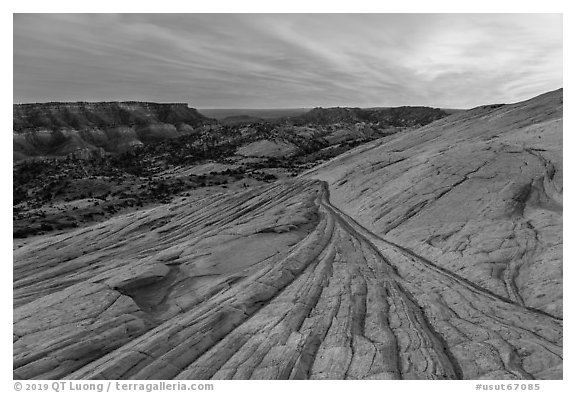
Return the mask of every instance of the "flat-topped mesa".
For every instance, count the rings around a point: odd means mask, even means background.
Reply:
[[[140,125],[161,123],[176,124],[183,123],[192,126],[208,123],[213,123],[214,121],[198,113],[196,109],[188,107],[187,103],[160,103],[129,101],[123,102],[57,102],[22,104],[13,104],[13,129],[17,132],[31,131],[41,129],[55,130],[64,129],[85,129],[107,127]]]
[[[206,117],[184,103],[160,103],[128,101],[124,102],[57,102],[26,104],[13,104],[13,139],[15,158],[17,160],[40,156],[60,156],[75,153],[79,150],[97,150],[101,148],[112,153],[124,151],[136,145],[146,144],[192,132],[206,124],[213,124],[217,121]]]

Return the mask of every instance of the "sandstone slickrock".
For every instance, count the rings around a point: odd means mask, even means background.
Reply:
[[[59,235],[41,236],[14,250],[14,378],[136,379],[562,379],[561,227],[562,223],[562,94],[560,90],[516,105],[479,108],[453,115],[423,128],[387,137],[353,150],[297,178],[232,195],[221,193],[202,199],[190,199],[115,217],[100,224]]]
[[[562,316],[561,285],[562,261],[562,95],[561,89],[515,105],[480,107],[439,121],[414,131],[389,137],[347,153],[311,172],[309,176],[328,181],[335,203],[372,231],[425,256],[436,264],[450,270],[499,295],[558,317]]]

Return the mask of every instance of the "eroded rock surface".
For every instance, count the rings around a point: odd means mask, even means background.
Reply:
[[[562,222],[561,91],[524,103],[494,108],[480,108],[446,118],[429,126],[362,146],[296,179],[233,195],[221,194],[198,200],[186,200],[113,218],[103,223],[61,235],[40,237],[14,250],[14,378],[136,379],[562,379],[561,226]]]
[[[334,203],[372,231],[427,258],[435,264],[451,271],[500,296],[562,318],[562,93],[561,89],[515,105],[481,107],[449,117],[417,130],[385,138],[347,153],[313,171],[308,176],[329,181]]]

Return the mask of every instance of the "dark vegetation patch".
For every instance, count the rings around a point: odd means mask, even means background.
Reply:
[[[118,154],[72,154],[62,157],[38,158],[15,163],[13,170],[13,236],[18,238],[72,228],[107,219],[116,214],[157,204],[167,203],[177,196],[194,196],[195,190],[211,187],[238,189],[296,176],[300,173],[359,145],[403,130],[407,124],[413,125],[430,122],[440,115],[428,109],[417,109],[415,114],[401,108],[393,108],[385,113],[391,119],[385,120],[381,112],[378,119],[371,109],[368,114],[352,110],[353,116],[343,115],[341,108],[317,122],[318,109],[307,120],[297,119],[235,124],[221,124],[176,137],[147,143]],[[52,107],[40,111],[29,111],[30,116],[19,126],[30,123],[74,125],[87,119],[93,124],[123,123],[140,123],[139,113],[127,112],[120,108],[107,118],[105,113],[85,111],[80,118],[70,111],[57,118]],[[283,141],[297,147],[295,154],[279,157],[243,157],[236,154],[238,148],[259,140]],[[176,122],[190,115],[189,107],[155,107],[155,115],[159,121]],[[193,168],[207,162],[229,165],[229,169],[202,174],[189,174]],[[391,123],[403,125],[397,129]],[[321,124],[330,120],[335,124]]]

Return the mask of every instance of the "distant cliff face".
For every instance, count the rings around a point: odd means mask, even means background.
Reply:
[[[97,150],[101,148],[108,152],[119,152],[135,145],[143,144],[192,132],[197,128],[205,124],[215,123],[215,120],[207,118],[185,104],[177,103],[163,104],[132,101],[128,102],[103,102],[91,103],[85,102],[61,103],[15,104],[13,108],[13,127],[14,159],[18,160],[33,156],[56,155],[64,155],[77,152],[79,150]]]

